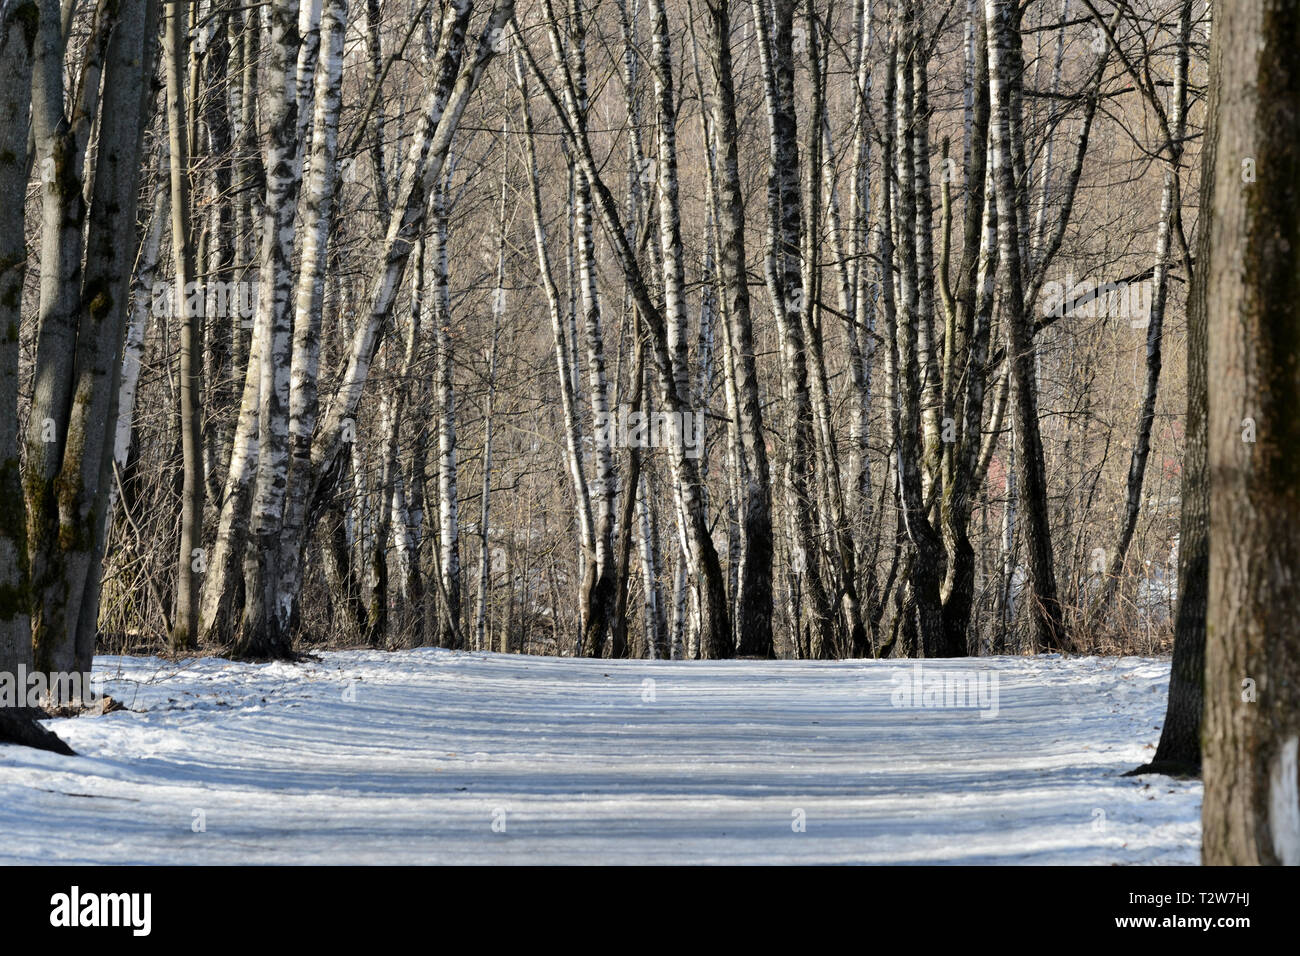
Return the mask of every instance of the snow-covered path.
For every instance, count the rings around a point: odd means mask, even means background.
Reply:
[[[1201,785],[1162,777],[1124,778],[1119,774],[1150,757],[1164,713],[1167,660],[1010,658],[933,662],[917,674],[913,662],[662,662],[577,660],[418,650],[399,652],[334,651],[303,665],[99,658],[95,667],[112,675],[107,691],[131,708],[101,717],[49,722],[81,756],[71,758],[0,746],[0,862],[133,863],[1196,863]],[[928,707],[911,693],[945,676],[981,679],[986,697],[967,707]]]

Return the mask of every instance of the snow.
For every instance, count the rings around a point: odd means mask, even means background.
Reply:
[[[992,658],[925,663],[918,674],[912,661],[792,662],[676,662],[576,660],[424,650],[339,651],[302,664],[245,664],[210,658],[175,663],[151,658],[101,657],[95,664],[127,711],[48,722],[79,754],[76,758],[0,746],[0,863],[287,863],[845,863],[1194,864],[1199,857],[1200,782],[1120,775],[1151,757],[1163,718],[1169,661],[1133,658]],[[986,693],[946,707],[920,690],[947,676]]]

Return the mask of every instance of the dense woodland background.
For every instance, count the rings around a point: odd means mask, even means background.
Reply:
[[[96,650],[289,659],[317,645],[421,646],[589,656],[818,658],[1173,651],[1168,714],[1149,772],[1205,772],[1205,860],[1300,863],[1300,586],[1300,66],[1300,2],[1201,0],[592,0],[351,0],[0,0],[0,672],[88,673]],[[34,717],[0,709],[0,741],[40,735]]]
[[[60,667],[100,650],[216,649],[275,657],[321,644],[438,645],[528,653],[671,657],[960,655],[1061,650],[1146,654],[1170,649],[1178,579],[1186,400],[1186,300],[1194,250],[1210,19],[1202,0],[869,0],[792,2],[315,0],[77,1],[4,2],[2,15],[5,382],[5,512],[0,567],[27,566],[37,662]],[[635,411],[663,417],[651,443],[619,429]],[[31,72],[30,125],[17,77]]]

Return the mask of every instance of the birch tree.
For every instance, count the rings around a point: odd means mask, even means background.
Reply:
[[[513,12],[513,0],[497,0],[485,19],[473,48],[465,37],[474,4],[449,5],[444,16],[437,61],[402,172],[386,234],[372,282],[367,309],[352,336],[346,364],[318,426],[312,445],[310,473],[296,476],[286,498],[301,494],[308,503],[306,528],[311,526],[317,513],[314,503],[323,501],[339,476],[348,437],[354,433],[357,410],[375,355],[389,329],[398,288],[417,234],[424,230],[429,196],[441,178],[455,132],[490,60],[503,49],[504,29]],[[299,600],[301,584],[284,580],[278,590],[287,601]],[[301,531],[298,540],[284,543],[301,550],[307,541]]]
[[[588,375],[588,395],[593,424],[593,473],[590,480],[594,550],[588,557],[584,582],[584,616],[583,654],[600,657],[607,639],[613,611],[616,568],[613,535],[617,486],[609,428],[601,426],[612,421],[606,368],[604,320],[597,276],[597,257],[592,187],[581,168],[574,168],[573,208],[579,299]],[[568,13],[569,33],[566,47],[560,46],[560,34],[553,24],[550,31],[553,52],[558,61],[567,57],[564,70],[569,78],[562,90],[572,124],[585,130],[589,108],[587,87],[586,36],[581,0],[571,0]]]
[[[442,606],[439,622],[439,646],[464,650],[461,632],[461,569],[459,521],[456,397],[454,378],[454,351],[448,253],[448,198],[450,175],[436,188],[432,201],[433,220],[430,235],[431,256],[434,268],[433,310],[436,356],[436,386],[438,398],[438,475],[439,503],[438,574]]]
[[[1034,595],[1031,607],[1038,645],[1049,650],[1065,650],[1068,644],[1057,587],[1047,503],[1046,477],[1039,420],[1032,322],[1027,312],[1026,272],[1021,237],[1023,210],[1019,202],[1012,134],[1014,116],[1013,101],[1018,97],[1018,14],[1006,0],[983,0],[988,41],[991,116],[990,125],[991,161],[998,218],[999,258],[1006,281],[1004,298],[1007,350],[1016,397],[1017,452],[1027,532],[1026,536]]]
[[[739,163],[739,139],[731,42],[730,0],[710,0],[708,45],[714,88],[709,103],[717,184],[716,209],[719,292],[730,348],[723,372],[736,399],[741,493],[741,539],[738,561],[735,628],[737,653],[747,656],[771,656],[773,652],[772,619],[773,604],[772,589],[773,536],[770,491],[770,467],[765,444],[746,263],[745,211]]]
[[[250,505],[249,529],[244,551],[244,607],[233,649],[239,656],[282,657],[290,653],[290,637],[283,625],[290,618],[289,600],[281,590],[280,561],[289,456],[289,400],[294,308],[292,263],[295,249],[294,221],[301,178],[297,160],[298,58],[300,41],[298,0],[276,0],[271,9],[269,84],[266,99],[269,140],[265,163],[267,179],[262,231],[261,269],[258,281],[258,305],[255,324],[263,342],[257,366],[250,361],[248,376],[256,375],[259,416],[257,432],[257,467]]]
[[[289,457],[287,487],[292,491],[300,488],[300,476],[311,474],[312,439],[319,412],[318,383],[326,268],[331,230],[335,219],[338,182],[338,135],[344,46],[349,14],[348,0],[328,0],[320,18],[320,58],[311,101],[299,94],[299,104],[314,103],[311,146],[310,180],[304,195],[302,221],[302,253],[295,294],[289,406]],[[277,588],[302,588],[301,550],[307,506],[306,496],[298,492],[285,495],[283,528],[279,559],[280,580]],[[277,628],[291,632],[297,628],[297,601],[276,601]]]
[[[515,35],[532,79],[538,84],[560,123],[565,140],[592,189],[595,204],[642,319],[649,324],[657,382],[661,399],[669,412],[682,422],[690,407],[690,396],[679,393],[664,314],[655,302],[627,234],[615,200],[598,169],[586,132],[564,104],[578,101],[569,76],[561,63],[560,82],[566,90],[564,102],[544,75],[516,25]],[[688,452],[684,441],[673,442],[670,452],[674,479],[682,503],[683,521],[682,535],[691,565],[699,581],[699,613],[702,654],[711,658],[729,657],[733,652],[724,577],[705,513],[698,465]],[[557,37],[552,35],[552,46],[559,46]]]
[[[24,435],[23,539],[37,647],[92,650],[97,624],[114,648],[161,631],[250,657],[291,657],[305,642],[366,635],[377,647],[419,642],[593,655],[777,656],[946,655],[1023,649],[1018,628],[1028,620],[1032,648],[1104,646],[1157,654],[1171,632],[1156,589],[1175,548],[1171,484],[1183,436],[1172,403],[1183,369],[1161,340],[1179,321],[1178,279],[1197,279],[1180,197],[1199,148],[1200,26],[1184,4],[886,2],[584,2],[485,5],[282,0],[254,9],[226,0],[158,10],[167,20],[170,96],[130,86],[152,155],[137,165],[150,215],[116,219],[102,176],[128,93],[112,53],[125,8],[100,0],[59,6],[56,29],[31,33],[31,133],[12,133],[40,213],[40,276],[10,308],[25,351],[10,389]],[[1117,267],[1158,287],[1145,346],[1096,312],[1097,291],[1046,309],[1048,278]],[[107,392],[113,379],[109,471],[93,482],[75,464],[82,383]],[[90,282],[105,270],[112,222],[114,282],[133,275],[114,332],[87,321]],[[76,483],[96,485],[85,547],[61,531]],[[1155,558],[1138,605],[1112,601],[1118,570]],[[1197,586],[1180,571],[1177,635],[1193,635]],[[224,314],[231,284],[257,289],[249,323]],[[1162,210],[1123,229],[1114,214],[1160,195]],[[502,102],[492,60],[509,49],[515,87]],[[95,599],[102,540],[110,542],[103,620]],[[1097,535],[1122,544],[1093,571],[1086,555]],[[1104,631],[1085,625],[1099,597],[1115,606]],[[531,222],[507,229],[513,188]],[[1176,556],[1199,568],[1185,528]],[[153,308],[161,284],[175,286],[168,311]],[[702,417],[700,441],[674,434]],[[487,259],[461,255],[482,237]],[[488,187],[501,160],[505,193]],[[194,505],[209,501],[207,537]],[[203,584],[194,634],[193,583]]]

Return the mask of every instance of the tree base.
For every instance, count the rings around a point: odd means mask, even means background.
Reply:
[[[56,735],[38,722],[39,712],[27,709],[0,709],[0,744],[14,744],[71,756],[75,755],[74,751]]]
[[[1158,774],[1180,779],[1198,779],[1201,775],[1201,766],[1186,762],[1167,760],[1156,760],[1124,773],[1123,776],[1136,776],[1150,774]]]

